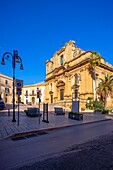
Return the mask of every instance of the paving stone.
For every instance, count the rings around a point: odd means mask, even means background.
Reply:
[[[0,138],[4,138],[8,136],[8,135],[12,135],[18,133],[26,132],[43,129],[50,128],[65,126],[81,124],[96,121],[105,120],[110,118],[113,119],[113,116],[106,115],[100,114],[95,114],[91,113],[87,114],[84,115],[83,121],[78,121],[69,119],[67,114],[62,116],[55,116],[53,111],[49,115],[49,123],[42,122],[43,116],[40,119],[40,125],[39,123],[39,119],[38,117],[34,118],[27,117],[23,112],[20,112],[19,127],[18,124],[18,118],[16,113],[16,122],[12,122],[12,114],[11,112],[11,116],[7,116],[7,112],[3,112],[5,111],[1,112],[0,113],[0,130],[1,130],[0,134]]]

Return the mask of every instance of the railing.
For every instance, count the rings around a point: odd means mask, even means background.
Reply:
[[[24,96],[28,97],[29,95],[28,94],[24,94]]]
[[[36,96],[36,94],[28,94],[31,96]]]

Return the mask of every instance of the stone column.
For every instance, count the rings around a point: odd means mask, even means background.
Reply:
[[[57,86],[57,80],[55,80],[54,83],[54,102],[55,104],[58,96],[57,95],[57,89],[56,84]]]

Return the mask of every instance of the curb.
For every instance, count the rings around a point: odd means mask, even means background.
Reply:
[[[54,127],[43,129],[36,130],[24,132],[17,133],[12,135],[10,135],[1,139],[1,140],[14,138],[19,137],[20,137],[33,134],[33,133],[36,134],[36,133],[39,134],[41,133],[50,131],[55,130],[61,129],[74,126],[78,126],[87,124],[98,123],[100,122],[112,120],[113,119],[102,119],[104,120],[99,120],[90,122],[82,123],[83,124],[79,123],[81,124],[66,125],[62,126]]]

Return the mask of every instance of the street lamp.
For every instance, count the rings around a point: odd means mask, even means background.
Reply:
[[[20,70],[24,70],[23,69],[22,59],[18,56],[18,51],[17,50],[13,50],[13,54],[12,54],[9,52],[4,53],[2,59],[1,64],[4,65],[5,65],[5,59],[7,59],[11,56],[12,57],[12,61],[13,75],[13,117],[12,122],[16,122],[15,115],[15,68],[16,62],[20,63]]]

